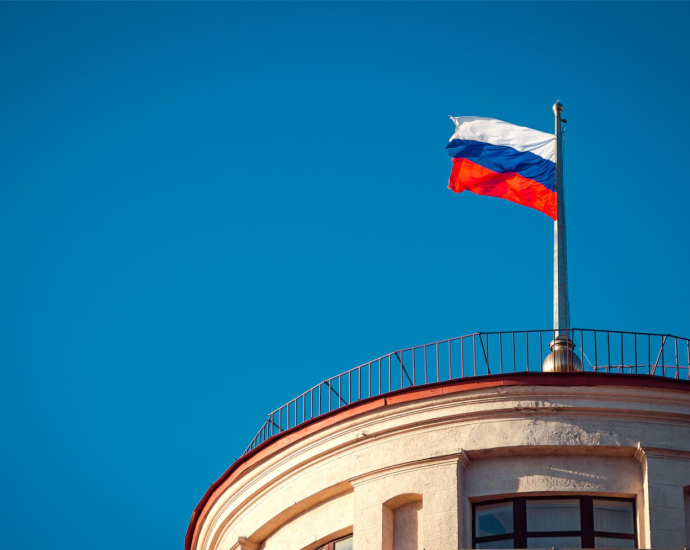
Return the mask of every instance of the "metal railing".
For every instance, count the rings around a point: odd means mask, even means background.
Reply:
[[[364,399],[388,394],[400,390],[439,382],[497,374],[528,372],[540,372],[545,358],[550,352],[549,344],[556,335],[554,329],[546,330],[502,332],[480,332],[396,351],[363,364],[321,382],[272,412],[247,448],[244,455],[276,435],[329,412]],[[568,337],[575,345],[575,352],[580,356],[584,372],[643,375],[690,380],[690,339],[669,335],[585,329],[568,329]]]

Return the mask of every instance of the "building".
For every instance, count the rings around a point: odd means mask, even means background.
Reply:
[[[480,333],[394,352],[320,383],[271,414],[247,450],[208,491],[193,513],[185,543],[186,550],[349,550],[442,550],[464,548],[676,548],[690,547],[690,341],[671,336],[572,329],[568,334],[582,363],[568,351],[565,372],[543,372],[542,365],[552,365],[553,331]]]

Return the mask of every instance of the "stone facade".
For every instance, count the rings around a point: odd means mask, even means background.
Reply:
[[[350,405],[280,435],[237,461],[221,480],[214,485],[195,512],[186,545],[191,550],[313,550],[341,536],[353,533],[355,550],[445,550],[472,547],[472,505],[484,501],[527,495],[589,495],[635,499],[638,548],[683,548],[690,544],[690,382],[620,375],[584,374],[513,374],[449,382],[421,388],[413,388]]]

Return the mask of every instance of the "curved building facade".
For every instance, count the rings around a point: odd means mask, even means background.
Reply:
[[[279,431],[252,447],[210,488],[194,512],[186,540],[186,548],[192,550],[423,550],[476,548],[680,548],[690,546],[690,388],[687,365],[676,357],[675,369],[634,374],[628,363],[580,372],[476,372],[456,378],[417,383],[415,370],[407,388],[401,372],[401,387],[366,397],[360,389],[345,405],[299,420],[297,399],[293,425],[279,421]],[[309,395],[302,396],[303,411],[309,404]],[[390,389],[393,368],[387,374]],[[403,367],[404,353],[397,352]]]

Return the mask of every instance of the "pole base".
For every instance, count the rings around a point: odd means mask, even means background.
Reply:
[[[542,367],[542,372],[580,372],[583,370],[581,361],[578,355],[574,352],[575,344],[567,335],[559,335],[549,344],[552,351],[544,360]]]

